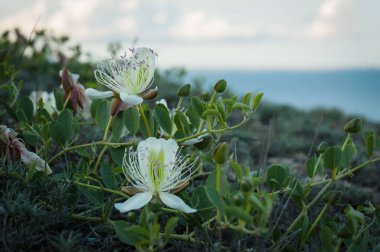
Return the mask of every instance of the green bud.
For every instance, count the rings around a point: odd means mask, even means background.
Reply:
[[[253,184],[251,180],[247,178],[245,178],[241,181],[240,186],[241,190],[244,192],[249,192],[252,188]]]
[[[181,97],[185,97],[189,96],[191,90],[191,86],[190,84],[186,84],[182,86],[178,89],[177,94],[177,95]]]
[[[206,102],[210,101],[211,97],[209,93],[210,92],[205,91],[203,93],[202,91],[201,98],[202,100]]]
[[[362,127],[362,122],[361,118],[358,117],[351,120],[344,126],[344,130],[345,132],[354,134],[360,132],[360,131]]]
[[[221,164],[225,163],[227,159],[229,154],[229,150],[228,145],[226,142],[220,142],[216,147],[213,153],[214,160],[219,164]]]
[[[319,153],[324,153],[327,148],[329,147],[327,142],[324,141],[320,143],[317,149]]]
[[[341,191],[333,190],[334,191],[330,191],[325,194],[322,199],[323,199],[324,202],[329,204],[332,205],[333,205],[339,202],[341,198],[342,193]]]
[[[243,205],[245,198],[243,193],[242,192],[238,192],[234,195],[233,195],[232,199],[233,203],[237,206],[239,206]]]
[[[221,80],[219,80],[214,86],[214,90],[219,93],[223,93],[225,90],[227,86],[227,82],[223,79]]]
[[[154,213],[155,213],[159,212],[161,208],[161,204],[160,203],[157,199],[153,199],[150,203],[150,210]]]
[[[130,222],[135,222],[136,220],[136,214],[133,212],[128,212],[127,216],[127,220]]]

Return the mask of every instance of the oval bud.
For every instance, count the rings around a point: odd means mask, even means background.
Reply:
[[[211,97],[209,93],[210,92],[204,91],[206,92],[202,92],[201,97],[202,100],[206,102],[210,101]]]
[[[128,212],[127,216],[127,220],[130,222],[135,222],[136,220],[136,214],[133,212]]]
[[[324,153],[325,151],[329,146],[327,142],[324,141],[320,143],[317,149],[318,152],[320,153]]]
[[[237,206],[240,206],[244,204],[245,198],[243,193],[242,192],[238,192],[234,195],[233,195],[232,199],[233,203]]]
[[[245,178],[241,181],[240,185],[240,189],[244,192],[249,192],[252,188],[253,185],[251,180],[247,178]]]
[[[354,134],[360,132],[360,131],[362,127],[362,122],[361,118],[358,117],[351,120],[344,126],[344,130],[345,132]]]
[[[67,92],[71,91],[72,87],[72,83],[71,85],[69,78],[70,73],[68,69],[67,68],[66,66],[62,71],[61,74],[61,82],[64,90]]]
[[[219,93],[220,93],[224,92],[227,86],[227,82],[223,79],[221,80],[219,80],[214,86],[214,90]]]
[[[154,213],[155,213],[159,212],[161,208],[161,204],[160,203],[157,199],[153,199],[150,203],[150,210]]]
[[[178,89],[177,94],[177,95],[181,97],[185,97],[189,96],[191,90],[191,86],[190,84],[186,84],[182,86]]]
[[[229,150],[228,145],[226,142],[220,142],[216,147],[213,153],[214,161],[215,159],[216,163],[221,164],[225,163],[227,159],[229,154]]]

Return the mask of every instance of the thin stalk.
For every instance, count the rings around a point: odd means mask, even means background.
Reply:
[[[102,191],[114,194],[119,195],[125,198],[129,198],[129,196],[124,193],[120,191],[113,190],[108,188],[101,187],[89,184],[84,183],[77,181],[69,181],[65,180],[63,181],[68,182],[79,186],[88,188]]]
[[[101,151],[102,152],[100,152],[94,167],[93,172],[96,174],[98,167],[100,166],[101,160],[103,156],[108,148],[108,146],[104,145]],[[111,135],[108,141],[107,142],[111,141],[112,137],[112,135]]]
[[[48,162],[49,164],[60,156],[69,151],[77,149],[90,147],[95,146],[99,146],[97,145],[103,146],[107,146],[115,148],[120,147],[133,145],[133,142],[121,143],[113,143],[107,142],[100,141],[96,142],[78,145],[69,147],[62,150],[57,154],[51,158]]]
[[[327,202],[323,208],[313,223],[311,227],[308,231],[304,239],[302,240],[301,247],[303,247],[305,242],[306,242],[307,239],[315,228],[326,211],[328,209],[329,205]]]
[[[151,132],[150,128],[149,123],[145,115],[142,105],[140,105],[142,104],[138,105],[140,112],[142,118],[144,122],[148,135],[149,136],[151,136]]]
[[[65,109],[71,97],[72,93],[71,91],[70,91],[64,102],[63,107],[63,109]]]
[[[213,103],[217,94],[217,93],[218,92],[214,91],[212,96],[208,105],[209,108]],[[203,120],[202,118],[198,128],[197,133],[200,133],[202,130],[205,122],[204,118]]]
[[[103,137],[103,141],[107,141],[108,133],[111,127],[112,123],[112,122],[114,119],[113,115],[112,117],[111,115],[110,117],[107,124]]]

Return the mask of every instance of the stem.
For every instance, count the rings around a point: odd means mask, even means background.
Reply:
[[[329,206],[328,202],[323,208],[320,213],[317,217],[313,223],[311,227],[307,233],[305,237],[302,241],[301,243],[301,247],[303,247],[305,242],[306,242],[307,239],[315,228],[322,217],[328,208]]]
[[[221,165],[217,163],[216,168],[216,190],[219,195],[220,192],[220,187],[221,171]],[[217,222],[221,223],[220,222],[221,218],[221,214],[219,209],[217,209],[217,217],[216,215]]]
[[[107,221],[102,218],[98,217],[94,217],[84,216],[76,214],[71,214],[70,217],[74,219],[88,222],[101,223],[105,222]]]
[[[93,172],[94,173],[96,174],[98,168],[101,162],[101,160],[104,154],[108,147],[108,146],[105,145],[102,149],[101,152],[100,152],[94,167]],[[109,142],[112,138],[112,134],[109,139],[109,140],[106,141]]]
[[[169,238],[172,239],[184,241],[188,241],[194,243],[198,243],[196,242],[198,241],[193,238],[187,235],[171,234],[170,233]],[[165,234],[160,234],[163,235]]]
[[[70,100],[72,94],[71,90],[66,98],[66,100],[65,100],[63,105],[63,109],[65,109],[67,105],[69,100]]]
[[[115,148],[125,146],[129,146],[133,144],[133,142],[121,143],[112,143],[100,141],[97,142],[84,144],[69,147],[62,150],[57,154],[51,158],[48,162],[49,164],[60,156],[69,151],[77,149],[95,146],[101,145],[99,146],[107,146]]]
[[[349,143],[351,139],[351,135],[349,132],[344,143],[342,146],[342,151],[344,151],[348,143]]]
[[[218,92],[214,91],[212,96],[208,105],[208,107],[212,105],[214,101],[217,94],[217,93]],[[199,125],[199,127],[197,131],[197,133],[200,133],[202,131],[205,121],[206,120],[202,119]]]
[[[149,124],[144,112],[142,105],[140,105],[142,104],[138,105],[140,112],[140,113],[145,124],[148,135],[149,136],[151,136],[151,132]]]
[[[129,196],[124,193],[120,191],[113,190],[108,188],[105,188],[89,184],[84,183],[77,181],[71,181],[63,180],[79,186],[88,188],[102,191],[110,193],[119,195],[124,197],[125,198],[129,198]]]
[[[114,118],[115,117],[111,116],[110,117],[107,124],[104,134],[103,139],[103,141],[107,141],[107,136],[109,131],[112,124],[112,122]]]

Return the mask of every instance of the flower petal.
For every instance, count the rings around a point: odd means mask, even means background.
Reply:
[[[21,161],[27,165],[35,165],[35,169],[39,171],[46,171],[44,172],[48,175],[52,173],[52,171],[48,164],[41,158],[35,153],[27,150],[26,149],[20,150]]]
[[[89,88],[85,90],[86,97],[87,96],[92,99],[100,99],[112,97],[114,96],[114,93],[111,91],[106,91],[102,92],[92,88]]]
[[[136,95],[129,95],[126,93],[120,93],[120,99],[125,103],[131,105],[137,105],[143,102],[143,100],[140,96]]]
[[[124,213],[133,210],[138,209],[146,205],[151,200],[153,195],[152,192],[148,191],[149,192],[138,193],[122,203],[118,203],[114,204],[115,208],[121,212],[122,213]]]
[[[193,213],[197,211],[197,210],[190,207],[180,198],[172,194],[163,192],[161,192],[160,191],[159,196],[162,202],[166,205],[171,208],[180,210],[186,213]]]

